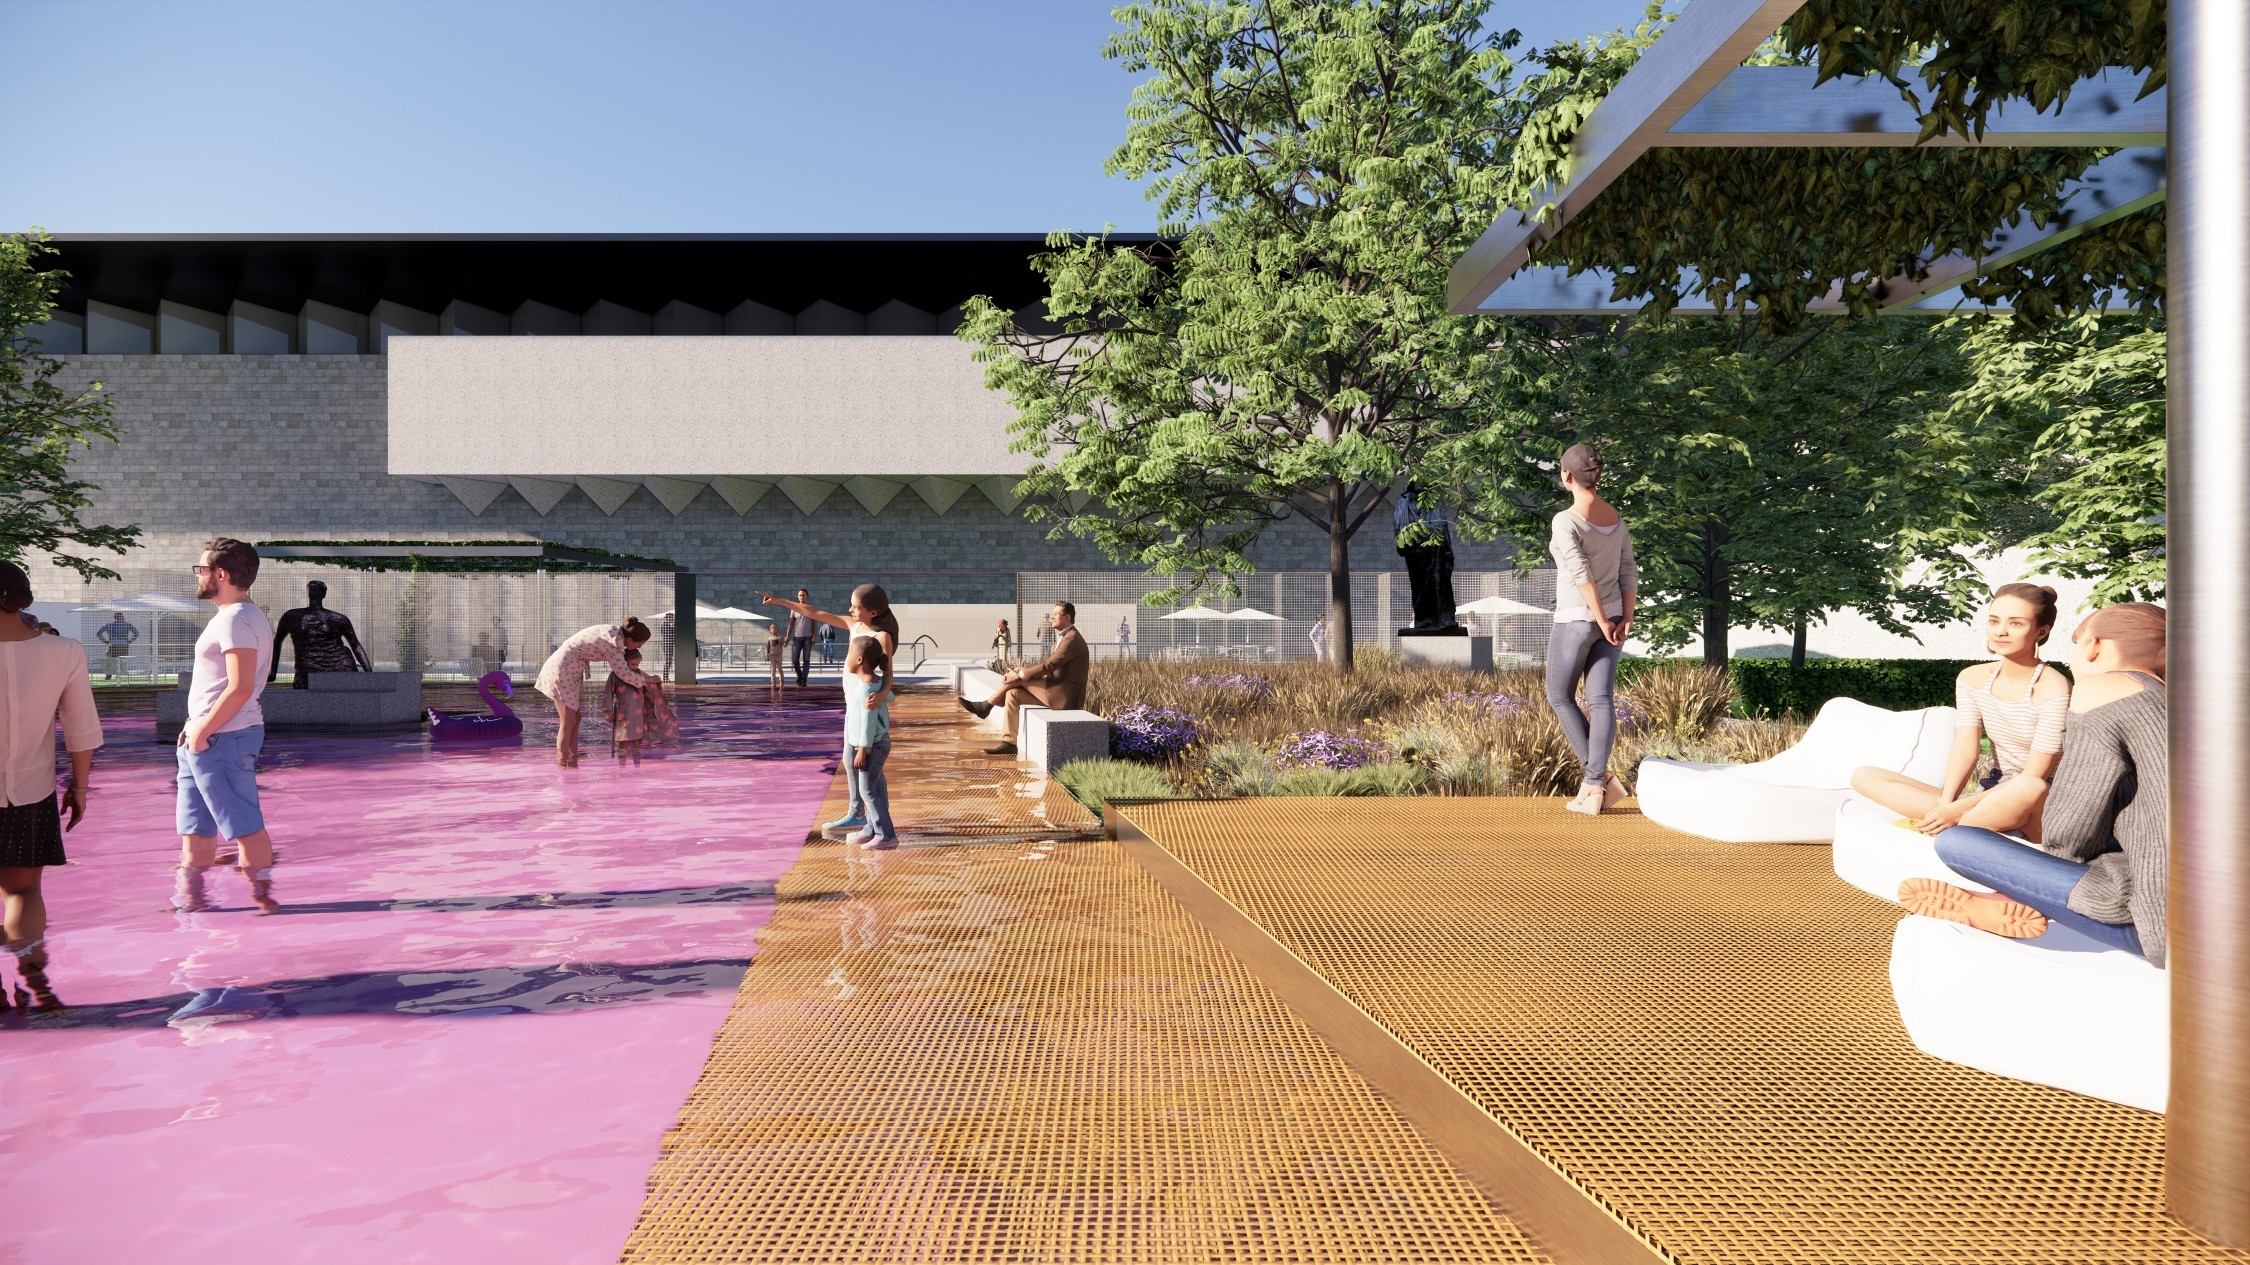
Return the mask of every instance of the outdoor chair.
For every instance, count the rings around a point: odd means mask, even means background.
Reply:
[[[1678,831],[1727,842],[1827,842],[1834,838],[1838,808],[1850,793],[1850,777],[1858,766],[1877,766],[1930,782],[1940,779],[1953,741],[1955,712],[1945,707],[1897,713],[1844,697],[1826,702],[1798,744],[1776,757],[1752,764],[1711,764],[1651,757],[1640,764],[1635,790],[1644,816]]]
[[[2169,973],[2144,959],[2054,924],[2037,940],[2014,940],[1944,921],[1909,915],[1895,933],[1889,972],[1902,1023],[1918,1049],[1935,1057],[1999,1075],[2156,1112],[2166,1111],[2170,1064]]]

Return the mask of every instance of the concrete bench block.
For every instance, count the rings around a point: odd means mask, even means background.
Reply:
[[[1027,707],[1022,712],[1019,739],[1020,758],[1050,773],[1067,763],[1077,760],[1108,757],[1110,749],[1110,726],[1106,719],[1089,711]]]

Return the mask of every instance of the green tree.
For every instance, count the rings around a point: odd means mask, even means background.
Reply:
[[[2094,601],[2159,600],[2165,595],[2166,369],[2165,329],[2162,319],[2109,318],[2083,313],[2041,337],[2021,338],[2003,322],[1978,321],[1965,340],[1973,375],[1943,421],[1951,427],[1989,432],[1998,438],[2012,492],[2040,510],[2011,542],[2031,547],[2040,561],[2063,575],[2095,580]]]
[[[1608,495],[1631,523],[1641,580],[1640,633],[1659,649],[1700,641],[1704,662],[1723,666],[1729,655],[1729,627],[1759,625],[1799,630],[1836,611],[1853,609],[1890,631],[1959,614],[1976,580],[1961,546],[1976,543],[1976,494],[1986,486],[1977,439],[1941,418],[1966,372],[1954,335],[1919,321],[1823,322],[1791,345],[1764,339],[1747,319],[1713,318],[1592,325],[1570,341],[1570,371],[1556,380],[1559,403],[1544,425],[1517,441],[1532,450],[1520,459],[1494,453],[1494,466],[1528,471],[1541,455],[1549,467],[1515,484],[1489,483],[1476,513],[1517,532],[1526,557],[1544,552],[1549,519],[1560,503],[1550,466],[1563,444],[1594,443],[1606,459]]]
[[[1526,110],[1501,42],[1480,36],[1483,0],[1374,0],[1350,5],[1304,0],[1152,0],[1122,7],[1104,55],[1145,78],[1131,101],[1126,139],[1106,163],[1110,173],[1147,181],[1169,240],[1145,247],[1059,233],[1038,263],[1058,333],[1027,332],[991,301],[971,302],[960,336],[978,345],[988,384],[1012,399],[1016,447],[1036,461],[1022,489],[1056,533],[1091,538],[1113,558],[1191,577],[1188,590],[1252,569],[1245,551],[1271,525],[1294,516],[1319,528],[1329,542],[1331,656],[1351,665],[1350,544],[1404,476],[1462,464],[1448,451],[1496,420],[1495,404],[1529,324],[1444,316],[1446,268],[1496,215],[1497,161]]]
[[[74,394],[55,382],[63,362],[37,352],[27,332],[49,318],[66,273],[40,267],[41,258],[54,252],[42,230],[0,235],[0,557],[21,564],[41,553],[85,578],[116,578],[116,573],[76,550],[122,553],[140,538],[137,526],[89,524],[80,516],[90,505],[95,486],[70,476],[70,454],[99,440],[116,442],[112,404],[99,381]]]

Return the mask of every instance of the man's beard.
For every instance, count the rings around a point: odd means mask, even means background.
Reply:
[[[199,578],[196,596],[197,600],[214,600],[219,592],[219,585],[214,573],[207,572]]]

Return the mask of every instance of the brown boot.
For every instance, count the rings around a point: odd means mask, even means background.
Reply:
[[[274,866],[256,868],[238,867],[238,871],[250,884],[252,902],[257,906],[258,915],[269,915],[281,912],[283,906],[272,896]]]
[[[172,901],[173,912],[201,912],[210,910],[212,906],[208,898],[206,879],[208,867],[179,866],[176,870],[176,886]]]
[[[1996,935],[2020,939],[2036,939],[2047,931],[2048,919],[2038,911],[2011,899],[1981,895],[1939,880],[1916,878],[1903,881],[1898,891],[1898,901],[1913,914],[1963,924]]]

